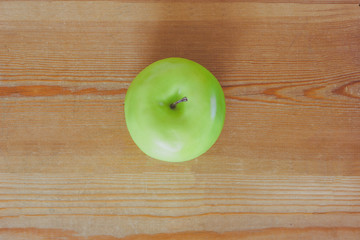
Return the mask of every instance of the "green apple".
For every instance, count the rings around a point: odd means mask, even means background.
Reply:
[[[193,159],[203,154],[216,142],[223,128],[225,117],[225,99],[223,91],[217,79],[205,68],[199,64],[190,60],[182,58],[166,58],[153,63],[140,72],[130,85],[125,98],[125,117],[128,130],[135,144],[146,154],[152,158],[170,162],[181,162]]]

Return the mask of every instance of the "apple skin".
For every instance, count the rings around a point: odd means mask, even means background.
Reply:
[[[196,158],[204,153],[216,142],[223,128],[226,110],[224,93],[217,79],[205,68],[199,64],[190,60],[182,58],[167,58],[152,63],[139,73],[130,85],[125,98],[125,118],[128,130],[135,144],[146,154],[155,159],[171,162],[182,162]],[[169,105],[183,98],[187,97],[188,101],[178,103],[173,110]]]

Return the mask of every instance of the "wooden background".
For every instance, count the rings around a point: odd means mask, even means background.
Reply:
[[[360,9],[358,1],[348,0],[287,0],[229,1],[188,1],[0,1],[0,239],[118,240],[189,239],[359,239],[360,233]],[[157,60],[173,56],[189,58],[208,68],[219,80],[226,96],[227,114],[224,129],[216,144],[205,154],[195,160],[183,163],[165,163],[146,157],[132,141],[125,124],[123,103],[126,91],[134,77],[147,65]]]

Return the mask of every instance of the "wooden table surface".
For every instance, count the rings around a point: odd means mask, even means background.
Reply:
[[[358,0],[296,0],[289,4],[286,0],[230,1],[133,1],[0,1],[0,239],[125,240],[183,239],[359,239],[360,233],[360,9]],[[173,56],[189,58],[208,68],[219,80],[226,96],[227,114],[223,131],[217,142],[208,152],[196,159],[185,163],[166,163],[149,158],[136,147],[127,130],[124,117],[124,97],[132,79],[147,65],[157,60]]]

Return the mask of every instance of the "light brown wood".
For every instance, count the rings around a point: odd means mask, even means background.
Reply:
[[[164,1],[0,1],[0,239],[112,239],[358,239],[360,231],[360,8],[357,1],[319,1],[289,3],[282,1],[255,2],[233,1],[178,1],[171,3]],[[186,57],[205,65],[219,80],[226,94],[227,114],[224,129],[217,143],[201,157],[185,163],[165,163],[147,157],[133,144],[125,124],[123,104],[126,90],[138,72],[153,61],[170,56]]]

